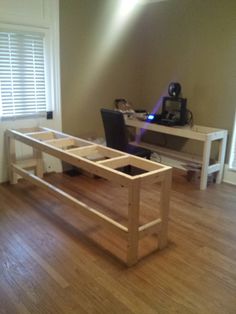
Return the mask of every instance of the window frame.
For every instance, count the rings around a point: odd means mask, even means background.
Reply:
[[[0,23],[0,32],[12,32],[16,33],[37,34],[43,34],[44,38],[44,59],[45,81],[46,107],[46,111],[42,112],[37,113],[37,112],[27,114],[17,115],[7,116],[9,117],[0,116],[0,121],[15,120],[20,120],[37,117],[46,117],[46,112],[48,111],[54,111],[55,107],[54,102],[54,96],[52,92],[53,83],[53,65],[51,39],[50,29],[47,27],[39,27],[27,26],[15,24],[10,24]]]

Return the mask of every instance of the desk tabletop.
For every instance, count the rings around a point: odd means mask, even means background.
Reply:
[[[215,140],[223,138],[228,135],[227,134],[227,130],[214,128],[203,126],[196,125],[190,126],[189,125],[183,126],[166,126],[139,120],[134,118],[126,118],[125,121],[126,125],[140,129],[148,130],[176,136],[192,139],[196,140],[205,141],[208,139],[213,140]]]

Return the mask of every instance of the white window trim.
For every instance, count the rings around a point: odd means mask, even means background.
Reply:
[[[45,60],[45,81],[46,97],[47,111],[55,111],[55,96],[53,92],[54,81],[53,76],[53,62],[52,41],[51,32],[49,27],[39,27],[20,25],[16,24],[0,23],[0,31],[11,32],[43,33],[45,37],[45,44],[44,48]],[[37,117],[45,117],[47,113],[31,113],[33,114],[8,117],[2,117],[0,114],[0,120],[4,121],[5,120],[18,120]]]

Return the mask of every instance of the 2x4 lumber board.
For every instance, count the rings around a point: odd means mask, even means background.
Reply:
[[[159,249],[162,249],[167,246],[168,238],[167,240],[168,230],[168,226],[170,199],[171,186],[172,178],[172,173],[171,169],[170,169],[166,171],[165,177],[161,184],[160,203],[160,213],[161,225],[161,229],[159,233],[158,244]]]
[[[38,132],[24,134],[35,139],[43,141],[47,140],[54,139],[54,135],[53,132],[43,131]]]
[[[128,154],[124,152],[112,149],[112,148],[100,145],[98,145],[98,152],[109,158],[111,158],[121,156],[128,156]]]
[[[71,146],[74,146],[65,150],[68,151],[69,153],[69,151],[73,152],[75,149],[75,151],[79,148],[85,147],[93,145],[95,145],[91,142],[85,141],[81,139],[72,137],[71,136],[67,138],[71,138],[69,139],[73,141],[73,142]]]
[[[40,150],[34,149],[33,150],[33,157],[35,158],[36,162],[35,172],[38,177],[42,178],[44,173],[43,160],[42,152]]]
[[[147,171],[151,171],[155,170],[162,169],[166,168],[166,166],[156,162],[154,162],[148,159],[146,159],[132,155],[129,156],[129,157],[131,165],[142,169]]]
[[[210,127],[198,125],[193,125],[191,129],[195,132],[198,132],[207,134],[214,133],[222,131],[222,129],[221,129]]]
[[[135,176],[135,178],[140,180],[142,185],[153,184],[161,182],[165,179],[166,171],[168,169],[164,168],[166,169],[161,169],[153,171],[139,175]],[[167,168],[170,169],[171,169],[171,167]]]
[[[215,163],[217,164],[210,165],[208,168],[208,174],[209,174],[219,171],[221,166],[220,163]]]
[[[74,150],[76,152],[78,149],[86,147],[89,147],[94,144],[89,143],[88,145],[87,143],[83,145],[84,144],[80,145],[79,143],[74,143],[71,145],[77,146],[75,147],[69,148],[65,150],[67,152],[73,154]]]
[[[218,140],[224,138],[226,135],[227,137],[227,131],[225,130],[220,130],[222,131],[218,131],[214,133],[209,134],[210,141],[211,140],[213,141]]]
[[[129,187],[128,194],[129,192],[128,199],[128,233],[127,254],[127,266],[131,266],[137,263],[138,261],[138,255],[139,233],[139,220],[140,198],[140,181],[136,180]]]
[[[84,215],[92,220],[96,221],[105,227],[109,228],[111,230],[121,237],[127,239],[128,229],[124,226],[94,209],[83,203],[65,192],[32,174],[21,168],[15,164],[13,164],[12,167],[15,172],[22,177],[32,183],[45,190],[60,200],[64,202],[68,205],[73,207],[77,209]]]
[[[110,168],[115,169],[123,167],[129,165],[129,156],[121,156],[110,159],[102,160],[103,161],[98,161],[98,163]]]
[[[184,161],[188,161],[196,163],[202,164],[202,157],[200,156],[190,154],[182,152],[180,152],[170,149],[147,143],[143,142],[137,143],[138,142],[133,142],[130,144],[134,145],[149,149],[150,150],[158,153],[164,156],[168,156],[168,157]]]
[[[223,175],[224,163],[226,150],[227,138],[227,132],[225,132],[224,137],[220,140],[219,147],[218,157],[218,161],[220,165],[220,168],[218,173],[217,174],[216,179],[216,183],[219,184],[221,183]]]
[[[75,148],[77,149],[70,150],[69,149],[68,154],[74,155],[80,157],[85,157],[94,153],[95,154],[97,154],[97,146],[96,144],[92,144],[92,145],[81,147]]]
[[[206,135],[205,133],[198,132],[193,130],[189,127],[169,127],[161,125],[146,122],[142,122],[137,120],[126,119],[126,125],[134,127],[143,130],[148,130],[176,136],[192,139],[196,140],[205,141]]]
[[[55,147],[53,147],[45,143],[35,139],[29,137],[14,130],[7,130],[5,133],[13,139],[17,140],[43,152],[53,156],[70,164],[74,166],[85,170],[96,175],[125,186],[127,186],[132,182],[132,177],[124,173],[114,170],[105,167],[105,166],[97,164],[87,159],[69,154],[66,152]]]
[[[70,138],[57,138],[59,139],[54,139],[46,140],[45,142],[50,145],[55,146],[53,147],[65,148],[74,144],[74,140]]]
[[[76,137],[69,136],[71,140],[72,138],[74,141],[74,146],[81,147],[89,146],[90,145],[94,143],[90,142],[89,142],[85,140],[78,138],[74,138]]]
[[[45,128],[39,127],[34,127],[30,128],[20,128],[16,130],[25,134],[30,133],[34,133],[44,131],[46,131]]]
[[[204,143],[203,156],[203,162],[201,172],[200,185],[200,189],[202,190],[206,189],[207,185],[208,173],[209,164],[210,160],[211,146],[212,142],[208,137],[208,140]]]
[[[58,131],[48,128],[45,127],[42,129],[52,132],[59,137],[68,137],[66,138],[71,137],[69,138],[76,140],[74,141],[79,141],[80,145],[79,143],[79,146],[85,145],[89,145],[93,144],[91,142],[84,139],[81,139],[74,136],[70,135],[66,133],[61,133],[63,132]]]
[[[24,133],[23,131],[24,134],[29,136],[33,136],[34,135],[37,139],[37,136],[45,133],[54,133],[52,131],[44,130],[38,130],[36,131]]]
[[[112,149],[102,146],[90,143],[91,144],[83,147],[74,148],[69,150],[68,151],[68,152],[82,157],[88,156],[94,154],[92,153],[97,154],[106,157],[111,158],[121,156],[128,156],[128,155],[122,152],[116,151]]]
[[[97,161],[105,159],[105,157],[101,154],[99,152],[97,148],[97,145],[93,144],[94,145],[91,145],[80,147],[76,149],[66,151],[69,152],[67,153],[78,157],[80,157],[85,158],[91,161],[97,162]]]
[[[34,158],[29,158],[27,159],[17,160],[16,159],[15,164],[24,169],[28,169],[35,168],[37,164],[37,160]]]
[[[160,232],[161,228],[161,219],[159,218],[157,219],[147,223],[146,224],[139,227],[139,239],[141,239],[147,236],[154,234],[158,234]]]

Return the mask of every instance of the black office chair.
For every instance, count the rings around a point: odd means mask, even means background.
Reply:
[[[123,114],[121,112],[109,109],[102,108],[101,111],[102,118],[104,127],[107,146],[130,154],[149,159],[151,155],[151,151],[147,149],[139,147],[134,146],[128,143],[128,137]]]

